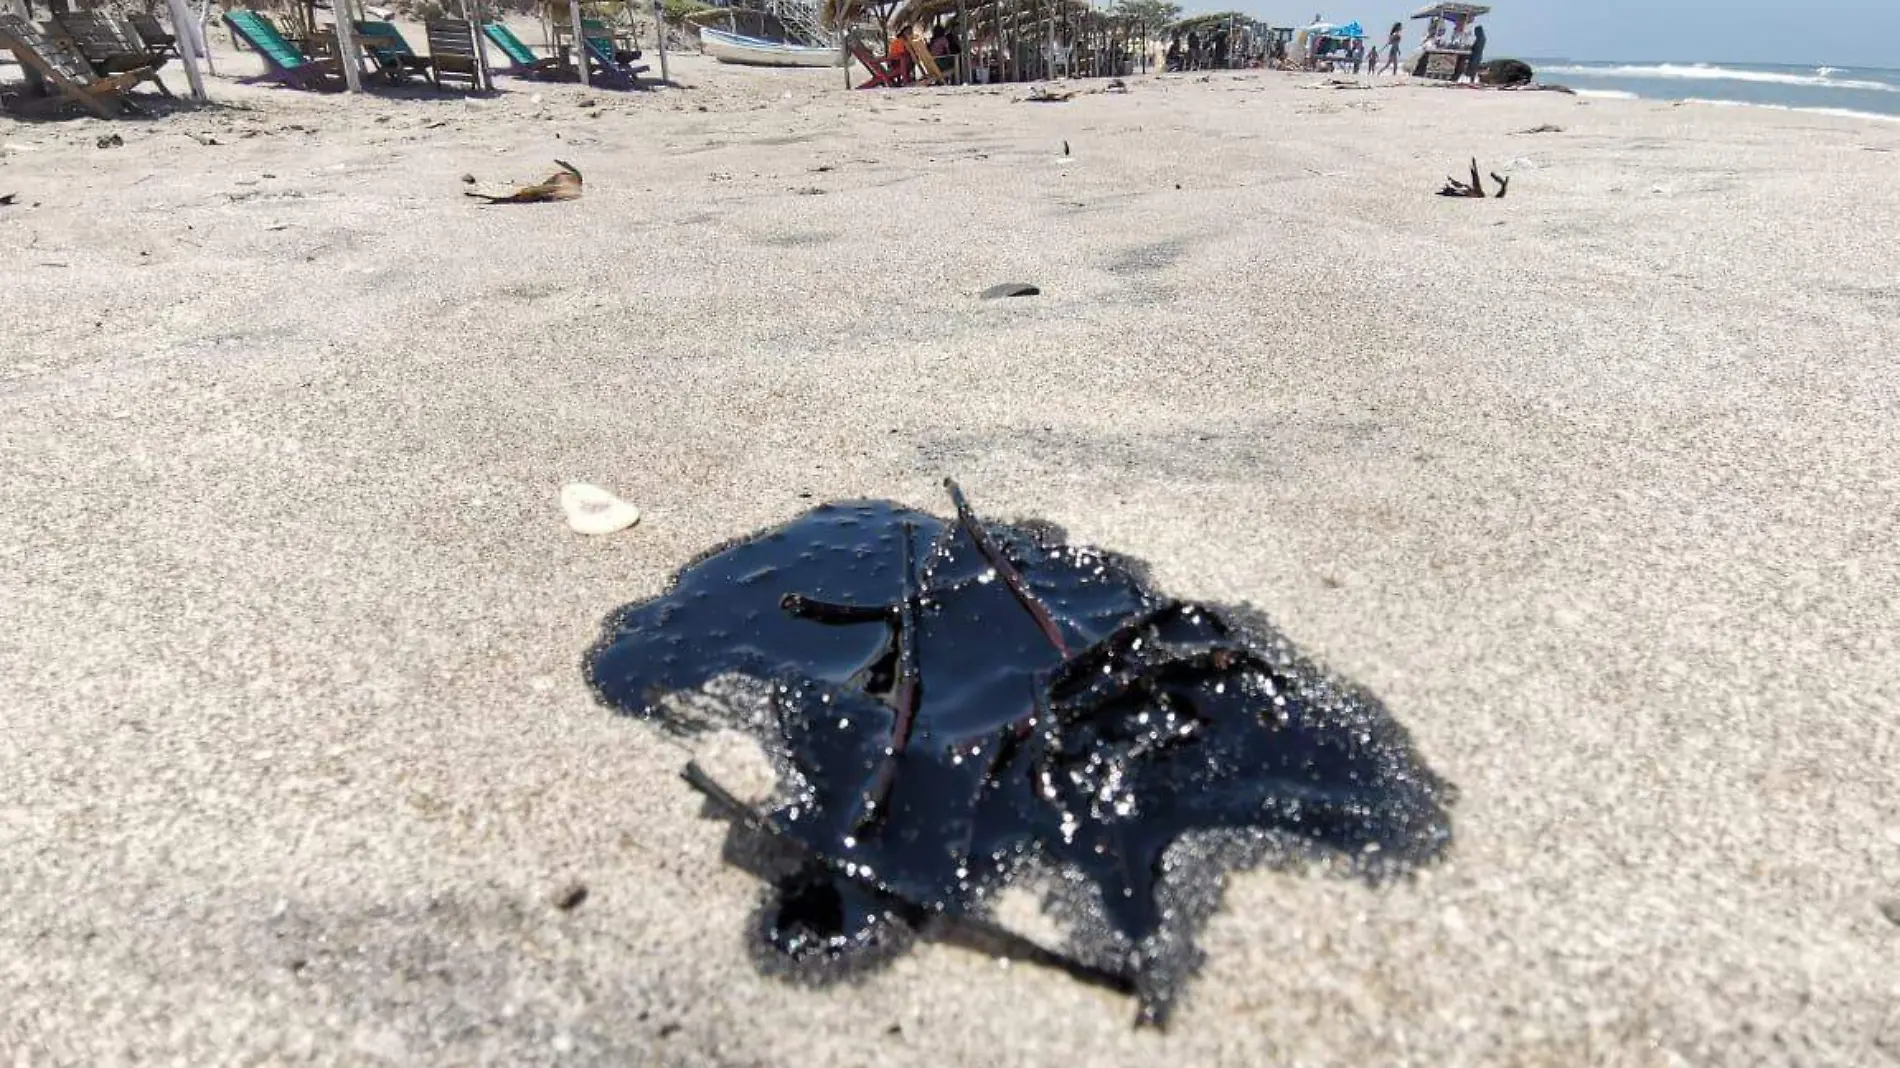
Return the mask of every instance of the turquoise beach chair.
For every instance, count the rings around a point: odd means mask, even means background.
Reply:
[[[416,53],[395,26],[387,21],[363,20],[351,23],[358,37],[359,45],[392,84],[403,84],[414,74],[429,76],[433,66],[432,60]]]
[[[551,80],[574,76],[568,64],[560,57],[537,57],[529,46],[520,40],[506,24],[497,21],[484,24],[482,28],[484,35],[500,49],[511,64],[500,71],[513,76],[543,80]]]
[[[583,18],[584,43],[594,80],[607,87],[619,89],[638,88],[638,75],[649,70],[647,65],[633,65],[631,61],[640,58],[639,50],[624,52],[619,49],[607,24],[599,19]]]
[[[231,32],[263,57],[268,68],[265,74],[242,80],[249,81],[274,80],[298,89],[322,91],[338,91],[343,88],[341,67],[334,59],[316,60],[309,57],[283,36],[270,21],[255,11],[241,9],[225,12],[224,20]]]

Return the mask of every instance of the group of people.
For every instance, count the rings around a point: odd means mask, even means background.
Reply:
[[[1343,45],[1330,38],[1321,43],[1313,58],[1317,61],[1329,61],[1335,70],[1349,65],[1353,74],[1375,75],[1384,70],[1393,74],[1399,73],[1399,54],[1402,38],[1403,24],[1395,23],[1386,43],[1386,52],[1382,67],[1379,44],[1360,38],[1348,39]]]
[[[913,43],[905,27],[894,33],[887,50],[887,61],[890,66],[894,85],[910,85],[916,77],[917,63],[912,54]],[[938,22],[933,28],[926,44],[930,55],[940,69],[950,66],[962,50],[956,35],[943,24]]]
[[[1448,35],[1441,20],[1435,18],[1427,25],[1427,49],[1439,51],[1459,51],[1467,53],[1460,58],[1453,80],[1458,81],[1468,79],[1475,84],[1479,81],[1486,47],[1486,34],[1484,28],[1476,23],[1460,27]],[[1394,34],[1400,29],[1395,23]]]
[[[1186,35],[1184,48],[1183,37],[1178,31],[1172,34],[1165,58],[1165,70],[1171,72],[1210,69],[1227,69],[1230,65],[1230,43],[1227,28],[1218,25],[1205,41],[1197,30],[1190,30]]]
[[[1311,59],[1329,61],[1337,70],[1349,65],[1353,75],[1399,74],[1405,24],[1394,22],[1385,41],[1383,58],[1379,43],[1362,38],[1321,40]],[[1196,29],[1171,34],[1165,57],[1165,70],[1171,72],[1226,69],[1234,65],[1227,28],[1217,24],[1205,37]],[[1462,52],[1455,80],[1479,81],[1487,39],[1482,26],[1473,24],[1448,35],[1441,21],[1434,19],[1427,29],[1426,46],[1429,50]],[[896,85],[910,84],[916,76],[917,64],[912,54],[915,45],[906,27],[893,34],[887,53]],[[963,50],[956,34],[941,22],[932,28],[926,47],[939,68],[950,68]],[[1255,55],[1252,59],[1285,59],[1284,40],[1274,36],[1265,57]]]
[[[1336,65],[1350,64],[1352,73],[1373,76],[1383,73],[1398,74],[1404,27],[1402,22],[1394,22],[1388,35],[1382,63],[1379,44],[1360,38],[1353,39],[1344,46],[1343,53],[1335,46],[1330,55],[1323,51],[1315,54],[1315,59],[1328,58]],[[1428,28],[1426,46],[1430,50],[1464,52],[1453,80],[1468,79],[1475,84],[1479,81],[1486,44],[1486,34],[1482,26],[1474,24],[1448,36],[1438,21],[1434,20]]]

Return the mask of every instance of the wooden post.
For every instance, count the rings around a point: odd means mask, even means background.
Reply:
[[[972,43],[966,4],[965,0],[957,0],[956,15],[956,42],[958,46],[958,71],[957,84],[968,84],[972,79]]]
[[[1043,3],[1047,0],[1035,0],[1038,25],[1046,42],[1044,52],[1043,68],[1042,72],[1044,80],[1054,79],[1056,72],[1056,50],[1057,28],[1053,3],[1044,13]]]
[[[482,29],[484,11],[480,0],[463,0],[462,8],[464,19],[471,31],[476,49],[476,56],[478,88],[484,91],[492,91],[494,87],[492,67],[489,61],[485,34]]]
[[[203,0],[196,19],[190,26],[191,38],[199,59],[203,62],[205,71],[216,77],[215,63],[206,42],[205,26],[210,17],[211,0]],[[179,34],[179,28],[174,24],[174,33]]]
[[[670,78],[666,47],[666,27],[662,0],[653,0],[653,10],[656,27],[656,39],[661,68],[661,84],[670,85]]]
[[[570,32],[580,83],[584,86],[591,86],[588,50],[579,0],[568,0],[570,20]]]
[[[168,0],[168,6],[180,57],[186,71],[191,97],[194,101],[203,102],[208,99],[202,75],[199,69],[197,58],[202,37],[194,32],[185,0]]]
[[[338,0],[333,4],[332,11],[337,40],[338,59],[349,93],[359,93],[363,91],[361,70],[358,58],[357,45],[352,22],[354,16],[348,0]]]
[[[999,57],[999,77],[1004,82],[1013,81],[1012,71],[1013,61],[1013,47],[1006,38],[1007,26],[1006,21],[1005,4],[1013,11],[1016,0],[995,0],[997,41]]]

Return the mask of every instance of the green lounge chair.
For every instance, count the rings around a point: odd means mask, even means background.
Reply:
[[[397,28],[389,22],[369,20],[352,22],[359,45],[392,84],[403,84],[415,73],[429,77],[433,67],[432,59],[415,53]]]
[[[504,22],[485,23],[482,28],[484,35],[500,49],[511,64],[501,72],[518,77],[547,80],[575,77],[569,64],[561,57],[538,57]]]
[[[620,89],[639,88],[638,75],[648,70],[649,66],[632,64],[642,55],[638,49],[621,49],[608,24],[601,19],[583,18],[584,43],[586,52],[591,62],[592,79],[605,87]]]
[[[245,81],[274,80],[295,88],[322,91],[336,91],[343,88],[341,68],[334,59],[314,60],[283,36],[274,24],[255,11],[240,9],[224,13],[224,20],[234,35],[263,57],[268,71]]]

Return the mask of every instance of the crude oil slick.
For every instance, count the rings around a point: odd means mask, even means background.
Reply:
[[[617,611],[585,663],[590,683],[609,706],[683,732],[734,726],[756,734],[779,767],[779,792],[764,813],[747,808],[693,766],[686,779],[776,861],[752,865],[777,883],[758,921],[769,951],[796,974],[821,976],[888,952],[911,929],[1064,968],[1074,976],[1139,994],[1143,1020],[1160,1021],[1197,959],[1191,934],[1217,903],[1220,874],[1236,865],[1332,858],[1373,879],[1436,859],[1450,844],[1450,788],[1426,768],[1378,701],[1321,672],[1254,613],[1174,600],[1154,590],[1136,561],[1064,542],[1058,529],[980,521],[948,482],[957,515],[949,520],[881,501],[821,505],[783,525],[714,551],[681,570],[667,594]],[[1031,945],[986,921],[987,903],[1006,881],[1034,875],[1070,936],[1061,952]],[[754,700],[710,700],[707,693],[734,692],[734,676],[753,681]]]

